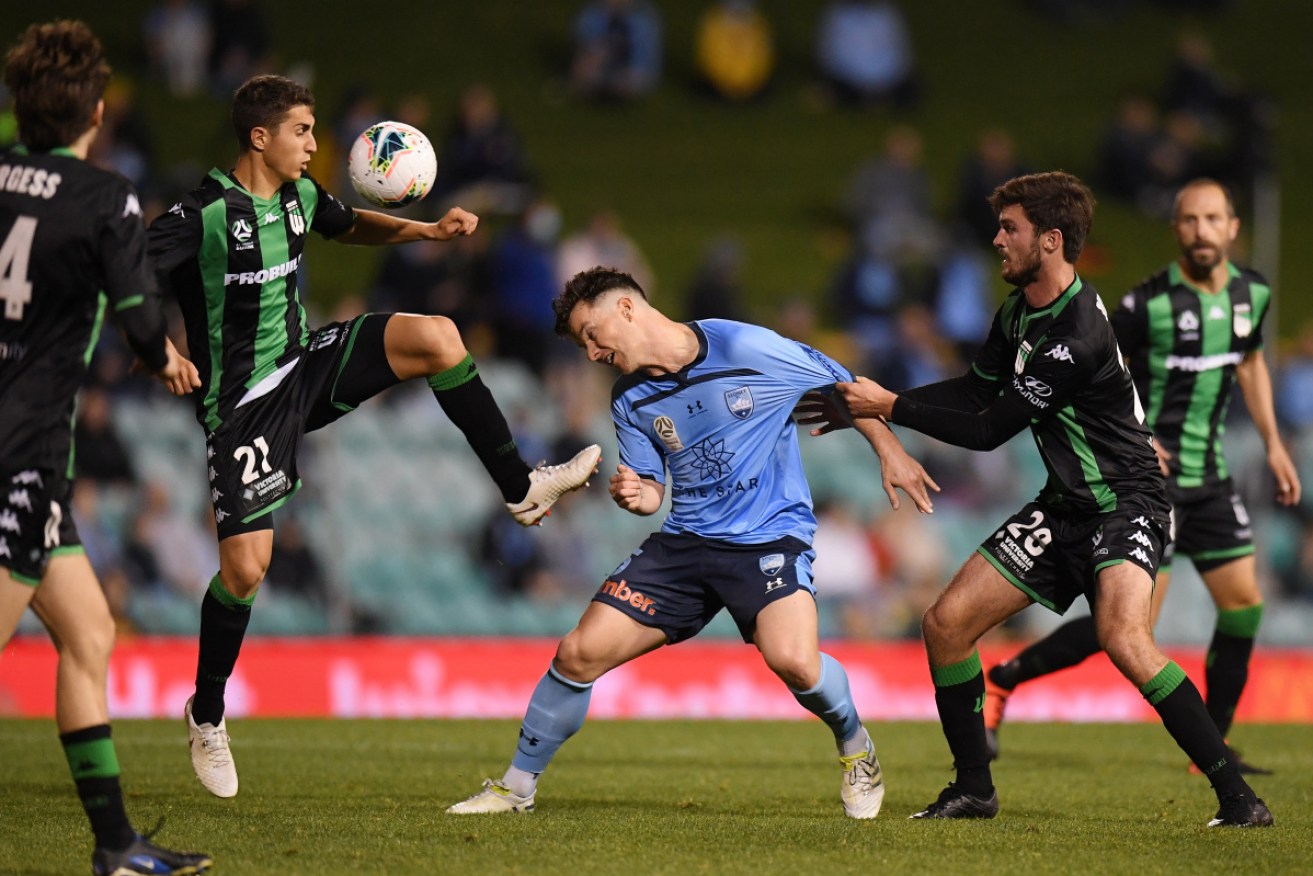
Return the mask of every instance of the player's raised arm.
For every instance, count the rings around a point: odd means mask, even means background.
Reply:
[[[459,207],[453,207],[437,222],[422,222],[372,210],[357,210],[355,222],[349,230],[334,238],[338,242],[356,245],[386,245],[424,240],[446,241],[458,236],[469,236],[476,230],[479,220],[478,216]]]

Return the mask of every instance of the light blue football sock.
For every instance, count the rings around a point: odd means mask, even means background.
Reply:
[[[550,666],[533,693],[522,724],[512,765],[516,769],[532,773],[543,772],[562,744],[582,727],[590,702],[592,683],[573,682],[560,674]]]
[[[819,717],[831,728],[840,747],[862,735],[862,726],[851,696],[847,674],[841,664],[831,656],[821,652],[821,671],[819,681],[813,688],[801,692],[790,689],[797,701],[806,709]]]

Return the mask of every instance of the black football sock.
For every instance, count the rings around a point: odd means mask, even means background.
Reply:
[[[523,500],[529,489],[529,467],[521,458],[506,420],[491,393],[482,381],[472,357],[467,355],[461,363],[429,378],[428,382],[444,412],[461,431],[479,459],[496,484],[506,502],[515,503]]]
[[[989,670],[989,680],[994,684],[1009,690],[1024,682],[1076,665],[1101,650],[1098,642],[1094,617],[1085,616],[1065,623],[1044,638],[1032,644],[1010,659]]]
[[[1208,778],[1219,798],[1235,795],[1245,795],[1252,800],[1256,796],[1241,776],[1237,766],[1230,757],[1225,742],[1208,715],[1197,689],[1175,662],[1169,662],[1154,678],[1140,688],[1142,695],[1158,713],[1165,727],[1180,747]]]
[[[959,663],[943,667],[930,667],[935,690],[935,699],[943,731],[953,756],[957,773],[956,786],[972,796],[989,797],[993,790],[983,715],[985,684],[978,652],[973,652],[971,657]]]
[[[196,690],[192,707],[192,718],[198,725],[208,723],[217,725],[224,715],[224,695],[227,681],[234,668],[250,618],[255,593],[242,600],[228,592],[217,574],[212,580],[202,602],[199,653],[196,680]]]
[[[1207,709],[1223,738],[1229,733],[1240,697],[1247,682],[1249,663],[1263,611],[1263,604],[1250,607],[1219,612],[1215,631],[1207,654],[1205,674]]]
[[[90,821],[95,838],[95,847],[117,851],[127,848],[136,837],[125,811],[120,783],[120,771],[108,723],[59,735],[82,804]]]

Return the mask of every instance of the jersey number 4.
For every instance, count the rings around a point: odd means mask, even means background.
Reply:
[[[4,301],[4,315],[6,319],[18,321],[23,318],[25,305],[31,302],[32,285],[28,278],[29,261],[38,219],[26,216],[18,216],[0,248],[0,301]]]

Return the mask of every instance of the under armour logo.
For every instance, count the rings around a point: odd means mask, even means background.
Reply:
[[[768,593],[774,590],[782,588],[786,585],[782,577],[771,580],[766,583],[766,592]]]
[[[704,411],[703,403],[699,400],[694,402],[693,404],[686,404],[687,411],[690,416],[695,415]]]

